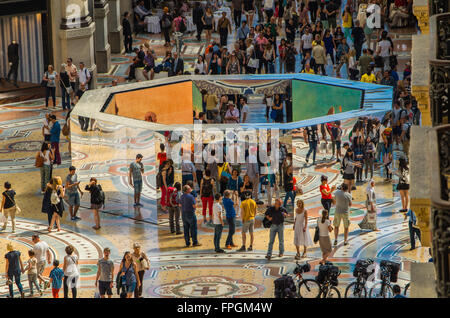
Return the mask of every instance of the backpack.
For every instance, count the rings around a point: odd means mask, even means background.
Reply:
[[[98,197],[95,198],[95,204],[101,204],[104,208],[105,204],[105,194],[100,184],[97,185],[99,191],[98,193]]]
[[[295,298],[296,296],[296,287],[294,281],[292,277],[287,275],[283,275],[282,277],[278,278],[274,281],[274,294],[275,298]]]
[[[167,202],[169,207],[177,207],[178,205],[176,198],[177,198],[178,191],[173,187],[169,187],[167,191],[167,198],[168,196]]]
[[[186,24],[184,19],[182,18],[179,24],[179,30],[182,34],[183,33],[187,30]]]
[[[412,105],[411,109],[413,113],[413,124],[416,125],[420,125],[421,113],[421,112],[417,104],[417,101],[414,97],[412,100]]]
[[[213,189],[211,179],[203,179],[202,192],[202,196],[205,197],[211,197],[213,194]]]
[[[85,67],[84,70],[87,78],[88,76],[89,78],[89,80],[85,83],[90,84],[92,82],[93,78],[93,74],[90,70]]]
[[[60,203],[60,199],[56,190],[53,190],[50,197],[51,204],[56,205]]]

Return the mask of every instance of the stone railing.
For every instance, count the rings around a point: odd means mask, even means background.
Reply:
[[[429,132],[430,144],[431,174],[430,178],[431,190],[431,221],[433,241],[433,259],[437,276],[436,287],[438,297],[450,298],[450,207],[449,194],[450,166],[450,125],[435,127]]]

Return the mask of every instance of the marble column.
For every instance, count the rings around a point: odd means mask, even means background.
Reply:
[[[108,21],[109,5],[106,0],[94,0],[94,16],[96,25],[95,36],[95,57],[99,73],[108,73],[110,69],[111,65],[111,48],[108,39]]]
[[[59,36],[61,44],[61,55],[64,59],[70,57],[77,66],[79,62],[84,62],[86,66],[93,73],[94,77],[89,89],[96,88],[96,78],[97,68],[95,61],[94,36],[96,25],[89,14],[88,1],[84,0],[61,0],[61,21],[59,29]]]
[[[111,53],[116,53],[121,54],[124,48],[123,35],[121,21],[121,15],[120,0],[109,0],[109,5],[110,9],[108,17],[108,25],[109,39],[109,43],[111,47]]]

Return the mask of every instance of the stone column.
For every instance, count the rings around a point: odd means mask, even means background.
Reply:
[[[95,56],[98,67],[98,73],[108,73],[110,69],[111,65],[111,48],[108,39],[108,21],[109,5],[106,0],[95,0],[94,5],[94,14],[96,26],[95,35],[95,50],[96,48]]]
[[[97,67],[95,63],[94,42],[95,24],[89,15],[88,4],[87,0],[61,0],[61,19],[59,35],[61,42],[61,57],[66,58],[71,57],[76,65],[80,62],[84,62],[86,66],[90,69],[94,76],[93,80],[90,86],[91,89],[96,87],[96,79]]]
[[[123,52],[124,46],[122,28],[121,21],[121,17],[120,0],[109,0],[109,4],[110,10],[108,17],[108,21],[109,41],[111,48],[111,53],[117,53],[119,54]]]

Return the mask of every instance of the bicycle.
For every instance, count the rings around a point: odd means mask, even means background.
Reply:
[[[332,279],[328,277],[323,284],[320,284],[320,295],[323,296],[319,298],[341,298],[341,297],[339,290],[334,286],[337,286],[338,285],[334,283],[330,280]]]
[[[297,294],[299,298],[318,298],[320,294],[320,285],[316,280],[312,279],[304,279],[302,274],[310,271],[311,266],[307,263],[301,266],[297,261],[296,266],[293,273],[299,281],[298,284],[298,289]]]
[[[404,296],[408,297],[408,299],[410,295],[409,290],[410,284],[409,282],[406,286],[405,284],[404,291]]]
[[[385,267],[381,267],[380,270],[380,274],[381,282],[379,282],[375,283],[373,287],[370,289],[369,296],[371,298],[392,298],[394,294],[393,289],[390,283],[390,279],[391,273],[389,269]]]
[[[345,298],[366,298],[367,296],[367,291],[366,287],[367,277],[361,272],[359,272],[355,282],[353,282],[348,285],[345,291]]]

